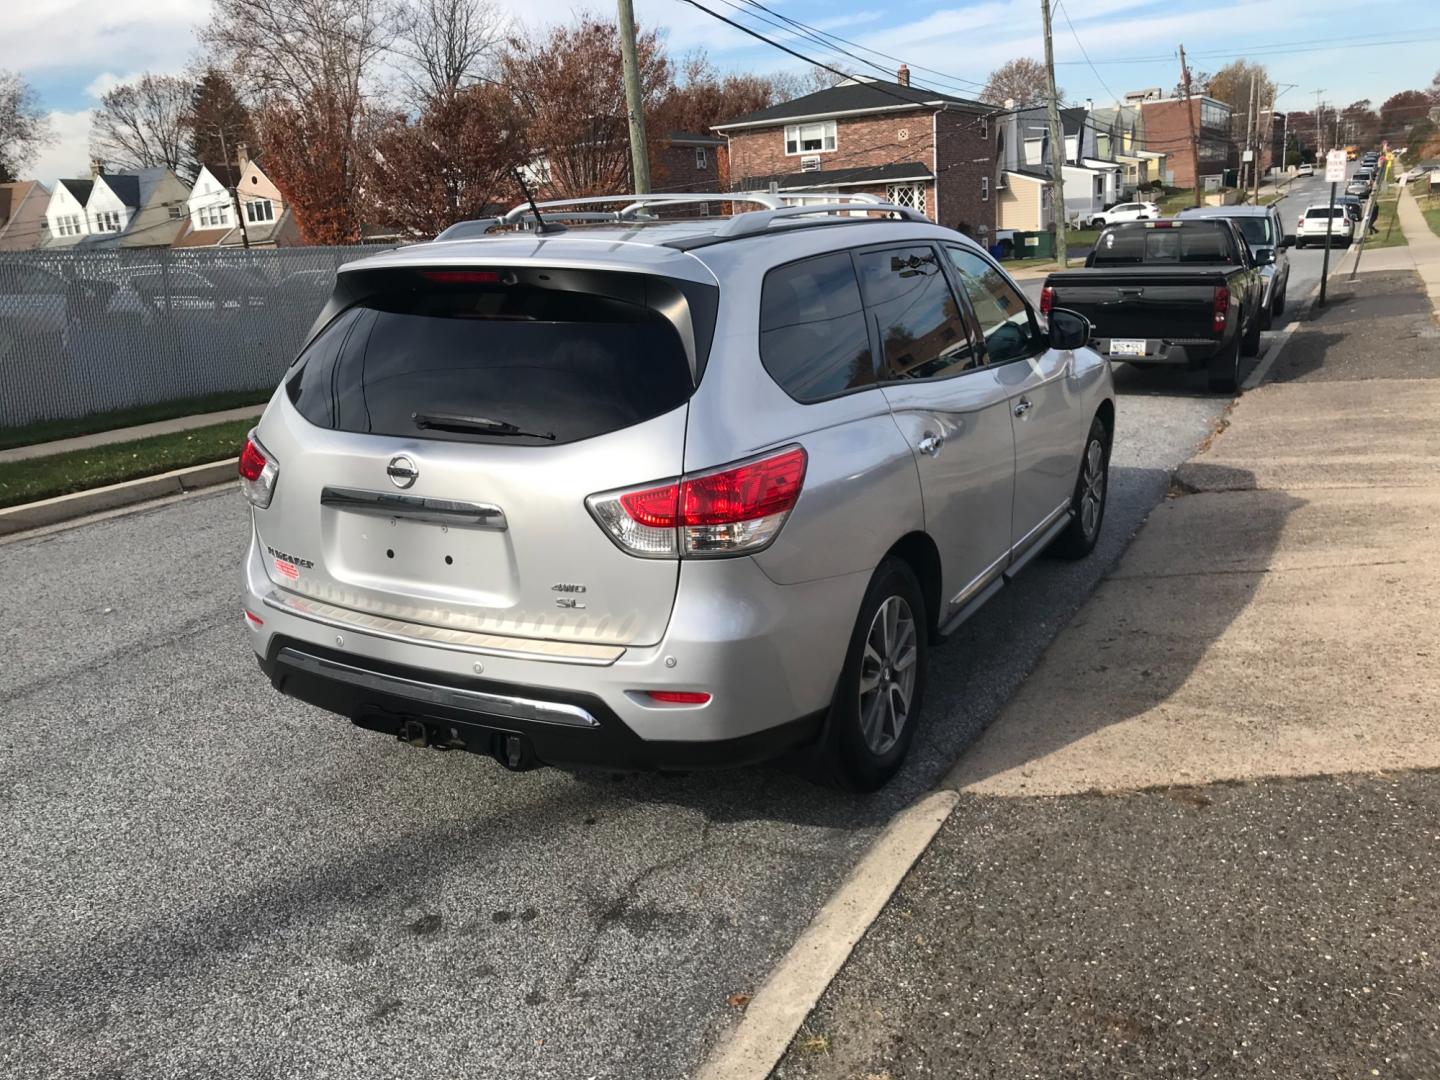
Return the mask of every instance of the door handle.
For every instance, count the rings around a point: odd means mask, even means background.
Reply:
[[[1031,400],[1022,397],[1018,403],[1014,406],[1013,415],[1017,417],[1023,417],[1033,408]]]
[[[926,433],[917,444],[917,448],[920,453],[929,456],[935,456],[943,446],[945,440],[943,436],[932,433]]]

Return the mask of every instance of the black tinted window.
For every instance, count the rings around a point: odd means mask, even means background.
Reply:
[[[957,303],[933,248],[924,245],[861,253],[856,256],[866,308],[878,326],[883,353],[883,370],[886,378],[928,378],[960,372],[977,366],[977,358]]]
[[[621,429],[667,412],[689,399],[693,386],[684,346],[672,323],[650,308],[605,296],[515,284],[448,284],[420,281],[408,288],[394,288],[366,299],[334,320],[307,348],[287,385],[292,401],[310,422],[343,431],[465,441],[570,442]],[[455,423],[456,418],[494,422],[491,426]],[[495,423],[518,429],[507,435],[494,430]]]
[[[947,252],[975,313],[986,347],[989,363],[1002,363],[1034,355],[1044,349],[1044,343],[1023,298],[992,264],[975,253],[961,248],[947,247]]]
[[[1092,266],[1143,265],[1173,263],[1223,264],[1231,262],[1231,246],[1225,229],[1219,226],[1197,224],[1158,229],[1146,228],[1120,228],[1108,230],[1102,234],[1087,264]]]
[[[760,348],[763,365],[777,383],[799,402],[813,402],[875,381],[875,373],[858,285],[848,251],[805,260],[770,271],[765,278],[761,299]]]

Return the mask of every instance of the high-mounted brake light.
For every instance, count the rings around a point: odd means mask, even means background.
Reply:
[[[1041,291],[1039,306],[1040,313],[1047,315],[1050,313],[1053,307],[1053,289],[1049,286],[1044,286]]]
[[[1230,303],[1230,293],[1228,287],[1218,285],[1214,290],[1212,306],[1213,318],[1213,328],[1216,333],[1223,332],[1226,325]]]
[[[594,495],[586,500],[592,515],[618,545],[631,554],[652,558],[722,556],[752,553],[772,543],[800,496],[808,459],[803,447],[793,446],[763,457],[689,476],[668,483]]]
[[[429,270],[420,272],[427,281],[439,284],[493,284],[502,283],[503,278],[501,272],[490,270]]]
[[[239,456],[238,469],[243,495],[257,508],[266,508],[270,505],[278,475],[278,464],[259,442],[252,429]]]

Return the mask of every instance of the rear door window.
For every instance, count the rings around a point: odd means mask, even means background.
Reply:
[[[855,258],[866,310],[875,326],[882,353],[882,375],[886,380],[925,379],[957,374],[980,366],[980,360],[959,305],[942,268],[937,251],[926,244],[858,252]]]
[[[877,382],[876,375],[859,287],[849,251],[811,258],[774,269],[766,275],[762,291],[760,321],[760,348],[762,363],[773,379],[796,401],[811,403]]]
[[[537,445],[572,442],[622,429],[668,412],[689,400],[694,387],[685,347],[674,325],[655,309],[613,295],[476,279],[479,275],[439,270],[390,277],[390,285],[367,296],[335,318],[307,347],[286,386],[293,403],[311,423],[341,431],[457,441],[502,442]]]

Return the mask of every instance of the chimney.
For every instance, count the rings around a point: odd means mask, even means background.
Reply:
[[[105,174],[106,163],[102,160],[97,158],[91,158],[91,177],[94,178]]]
[[[1087,112],[1093,111],[1093,98],[1085,98],[1085,108]]]
[[[237,163],[239,171],[243,172],[248,166],[250,159],[248,151],[248,145],[244,142],[238,142],[236,148],[236,153]]]
[[[897,72],[897,81],[899,85],[909,87],[910,83],[910,70],[907,64],[902,63]]]

